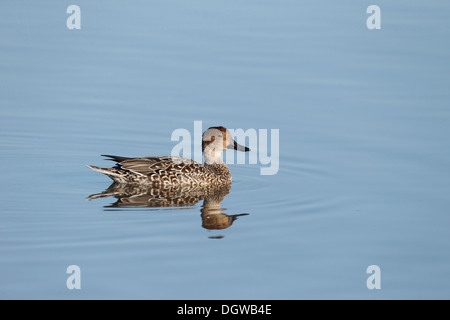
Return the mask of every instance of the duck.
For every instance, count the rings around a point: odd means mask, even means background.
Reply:
[[[184,187],[221,187],[231,185],[232,181],[232,175],[227,165],[223,162],[222,155],[226,149],[232,149],[243,152],[250,152],[250,148],[241,145],[236,142],[228,129],[222,126],[217,127],[211,127],[204,132],[202,136],[202,149],[204,160],[204,164],[199,163],[188,158],[176,156],[150,157],[143,157],[133,158],[110,155],[101,155],[109,160],[116,162],[115,166],[111,168],[105,168],[89,165],[87,167],[95,171],[105,174],[117,183],[122,184],[131,184],[148,185],[154,187],[171,187],[175,186]]]

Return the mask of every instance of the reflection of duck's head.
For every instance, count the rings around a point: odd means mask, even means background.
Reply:
[[[213,230],[225,229],[231,226],[234,221],[240,216],[249,215],[247,214],[228,215],[224,213],[225,209],[221,208],[220,204],[223,200],[226,194],[222,193],[217,193],[205,198],[201,211],[202,225],[203,228]]]
[[[231,226],[233,223],[238,217],[247,215],[249,214],[246,214],[228,215],[222,212],[218,213],[213,213],[209,212],[203,208],[201,217],[202,217],[202,227],[206,229],[212,230],[216,230],[225,229]]]

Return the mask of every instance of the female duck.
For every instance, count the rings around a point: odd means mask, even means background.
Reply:
[[[234,149],[240,151],[247,152],[251,149],[240,145],[235,141],[229,131],[223,127],[212,127],[203,133],[202,149],[205,163],[204,165],[183,157],[153,157],[131,158],[116,156],[102,155],[118,163],[112,168],[102,168],[94,166],[87,166],[91,169],[105,174],[118,183],[133,184],[144,184],[154,186],[187,186],[191,187],[202,186],[208,186],[215,187],[229,185],[232,183],[232,177],[229,169],[222,159],[222,154],[225,149]]]

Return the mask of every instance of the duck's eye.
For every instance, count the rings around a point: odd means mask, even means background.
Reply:
[[[218,138],[223,138],[223,135],[218,135]]]

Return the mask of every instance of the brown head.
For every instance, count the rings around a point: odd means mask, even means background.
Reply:
[[[237,143],[233,138],[230,132],[224,127],[220,126],[221,127],[211,127],[203,133],[203,137],[202,146],[202,150],[205,156],[205,164],[215,163],[219,163],[221,160],[221,155],[225,149],[232,149],[244,152],[250,151],[250,149]]]
[[[221,127],[211,127],[205,131],[203,135],[202,147],[203,153],[207,147],[212,145],[219,150],[232,149],[240,151],[247,152],[251,150],[244,146],[238,144],[233,138],[230,132],[224,127],[220,126]]]

